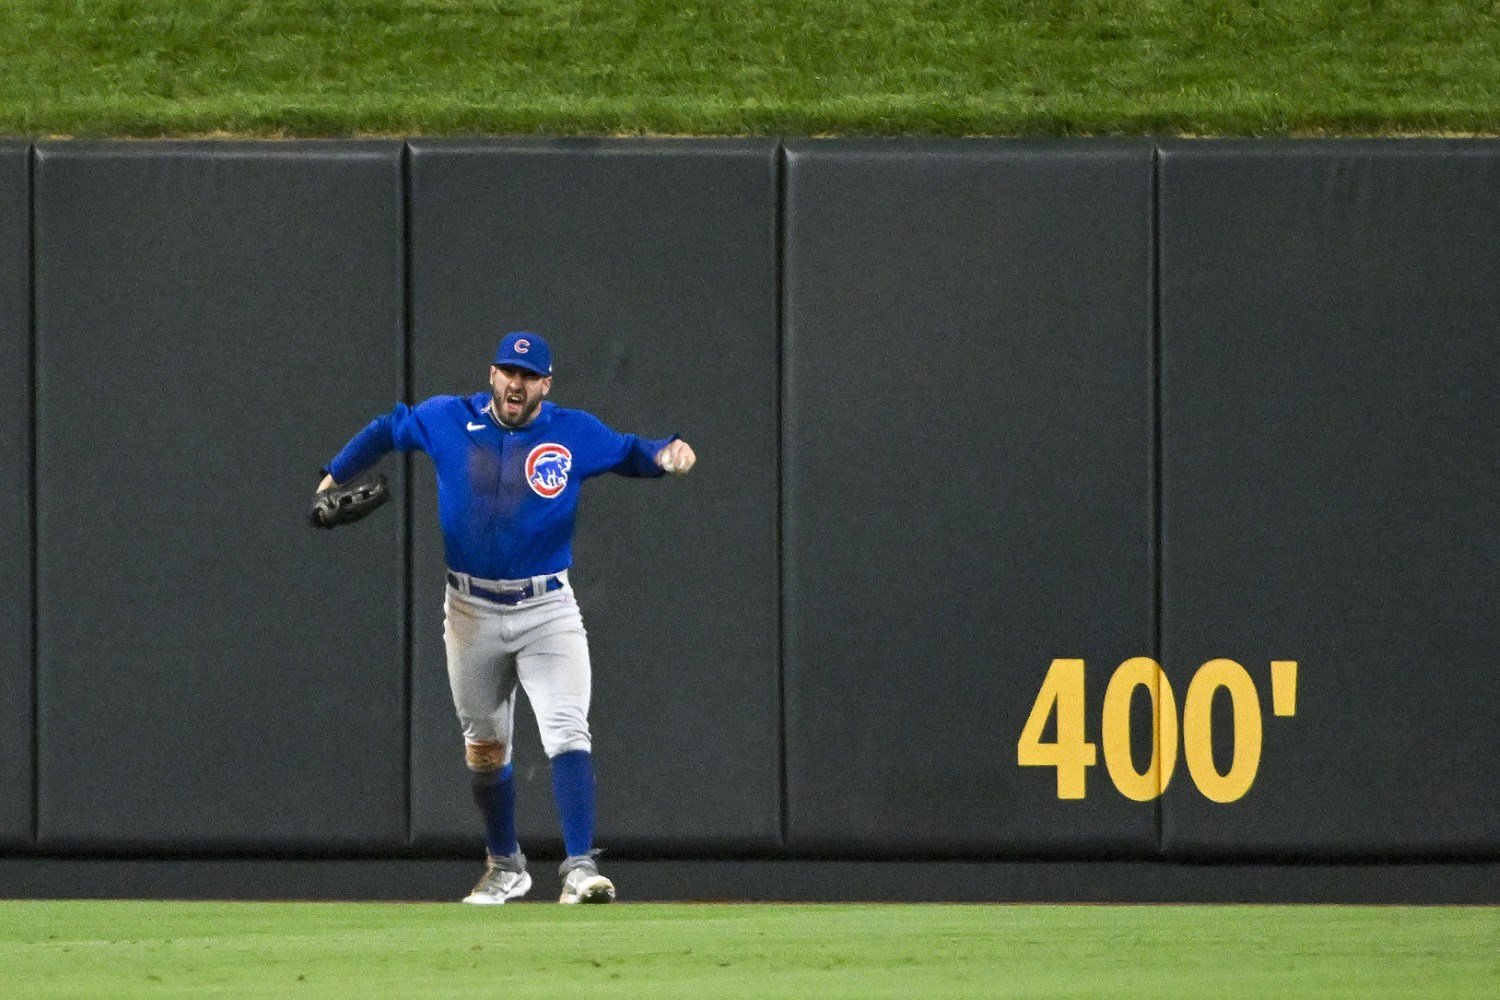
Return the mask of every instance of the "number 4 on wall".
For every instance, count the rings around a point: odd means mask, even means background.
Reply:
[[[1018,741],[1018,764],[1022,766],[1051,766],[1057,768],[1057,795],[1059,799],[1083,799],[1086,793],[1086,769],[1097,763],[1096,745],[1085,740],[1085,710],[1084,687],[1085,663],[1082,659],[1053,659]],[[1055,739],[1052,743],[1041,742],[1047,718],[1055,713],[1057,721]]]
[[[1263,742],[1262,714],[1255,684],[1243,667],[1229,659],[1214,659],[1201,666],[1188,686],[1182,718],[1182,748],[1193,782],[1208,799],[1222,803],[1239,800],[1248,792],[1258,772]],[[1178,709],[1173,691],[1160,665],[1146,656],[1127,659],[1114,673],[1105,692],[1102,715],[1102,738],[1106,767],[1119,793],[1137,801],[1150,801],[1163,793],[1174,775],[1179,749]],[[1054,659],[1016,744],[1018,765],[1056,767],[1058,799],[1085,799],[1087,768],[1097,763],[1098,749],[1085,738],[1085,662],[1080,659]],[[1137,770],[1130,749],[1130,703],[1136,687],[1146,688],[1152,703],[1153,734],[1151,758],[1145,770]],[[1233,753],[1229,770],[1218,772],[1212,753],[1212,702],[1220,687],[1229,695],[1234,721]],[[1273,712],[1279,716],[1295,715],[1297,665],[1295,661],[1272,661]],[[1055,739],[1047,743],[1042,738],[1048,719],[1056,717]]]

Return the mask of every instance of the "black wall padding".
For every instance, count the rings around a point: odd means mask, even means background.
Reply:
[[[1099,766],[1089,769],[1085,799],[1060,802],[1054,769],[1017,767],[1017,739],[1053,657],[1082,657],[1089,663],[1088,728],[1096,743],[1103,680],[1124,657],[1148,653],[1152,637],[1150,524],[1151,146],[1131,143],[803,142],[788,144],[784,464],[788,823],[793,847],[834,852],[972,853],[1149,851],[1155,846],[1155,807],[1119,797]],[[1149,728],[1137,727],[1149,756]]]
[[[1495,855],[1500,849],[1500,725],[1500,615],[1500,249],[1500,142],[1176,143],[1165,148],[1160,169],[1165,657],[1180,698],[1198,664],[1215,656],[1242,663],[1259,689],[1264,740],[1259,772],[1243,799],[1211,803],[1181,774],[1164,800],[1164,844],[1173,855]],[[1273,716],[1269,664],[1273,659],[1299,662],[1295,715]],[[1217,769],[1229,770],[1232,734],[1226,697],[1213,714]]]
[[[30,330],[29,145],[17,142],[0,142],[0,730],[5,736],[0,741],[0,845],[17,845],[31,840],[33,815],[32,623]]]
[[[405,842],[404,679],[400,640],[403,605],[400,504],[351,530],[316,534],[304,521],[319,467],[379,402],[400,391],[402,364],[402,211],[399,143],[356,144],[40,144],[36,150],[37,219],[40,842],[48,848],[100,845],[124,849],[395,848]]]
[[[599,784],[598,842],[609,847],[681,851],[771,848],[779,839],[776,506],[776,145],[770,141],[522,141],[412,143],[412,209],[415,396],[483,391],[497,341],[509,330],[530,329],[551,341],[557,370],[551,401],[592,411],[614,428],[656,437],[679,432],[700,451],[700,466],[684,479],[634,481],[607,475],[588,483],[580,510],[573,579],[590,637],[593,671],[592,727]],[[442,639],[442,557],[430,463],[420,455],[414,462],[413,832],[418,844],[482,851],[444,666]],[[525,700],[517,711],[516,758],[522,847],[555,851],[560,843],[547,765]]]

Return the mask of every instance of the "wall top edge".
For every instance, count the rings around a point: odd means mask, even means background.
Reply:
[[[387,151],[397,149],[483,152],[502,148],[509,151],[595,150],[620,153],[681,149],[736,151],[784,147],[791,151],[830,148],[866,149],[915,148],[939,150],[989,147],[1050,149],[1157,148],[1164,153],[1217,149],[1273,152],[1359,148],[1414,152],[1435,150],[1480,151],[1500,149],[1500,136],[1278,137],[1028,136],[584,136],[511,136],[313,138],[273,139],[250,137],[176,138],[44,138],[24,136],[0,136],[0,152],[36,147],[38,152],[86,149],[157,155],[172,151],[196,152],[205,150],[311,152],[349,150]]]
[[[1054,159],[1061,156],[1076,160],[1125,161],[1149,162],[1156,148],[1152,141],[1114,138],[1084,139],[907,139],[894,138],[849,140],[831,139],[789,140],[783,145],[789,161],[862,158],[881,159],[892,157],[958,161],[996,159]]]
[[[406,145],[399,139],[300,139],[296,140],[228,139],[119,140],[48,139],[36,141],[33,145],[38,159],[92,156],[159,158],[212,156],[229,159],[259,159],[281,156],[320,159],[364,159],[387,160],[399,156]]]
[[[1434,154],[1492,156],[1500,153],[1500,137],[1437,137],[1415,136],[1411,137],[1311,138],[1192,138],[1161,140],[1156,144],[1163,157],[1225,154],[1241,157],[1304,155],[1311,157],[1355,153],[1400,156],[1430,156]]]
[[[494,137],[303,139],[38,139],[0,137],[0,156],[33,153],[37,159],[212,157],[229,161],[291,157],[307,160],[391,162],[407,150],[413,157],[450,156],[587,154],[626,158],[683,155],[732,158],[770,156],[783,150],[789,159],[827,155],[922,155],[937,158],[1059,155],[1112,158],[1158,154],[1164,161],[1204,158],[1315,158],[1344,156],[1500,158],[1500,137],[1278,138],[1002,137],[650,137]]]
[[[760,137],[595,137],[573,136],[543,137],[498,136],[494,137],[438,137],[409,139],[406,144],[414,156],[431,153],[454,154],[487,154],[497,152],[520,154],[543,154],[561,152],[586,152],[610,155],[654,155],[689,152],[717,155],[769,154],[781,146],[781,139]]]

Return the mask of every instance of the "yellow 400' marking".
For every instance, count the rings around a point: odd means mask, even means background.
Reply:
[[[1179,738],[1179,715],[1175,695],[1161,666],[1149,657],[1134,657],[1119,665],[1106,688],[1101,719],[1104,763],[1118,792],[1135,801],[1152,801],[1165,791],[1175,773],[1180,743],[1190,777],[1204,797],[1223,804],[1241,799],[1254,783],[1262,756],[1263,722],[1258,692],[1248,672],[1236,661],[1221,658],[1207,661],[1190,680],[1181,714],[1181,742]],[[1087,768],[1097,763],[1099,749],[1085,738],[1085,663],[1082,659],[1053,659],[1017,742],[1017,759],[1020,766],[1056,767],[1058,799],[1083,799],[1086,795]],[[1145,771],[1137,770],[1131,751],[1130,704],[1136,687],[1144,687],[1151,698],[1153,722],[1152,755]],[[1220,774],[1213,758],[1212,702],[1221,687],[1230,697],[1234,723],[1233,750],[1228,770]],[[1273,713],[1284,718],[1296,715],[1297,662],[1271,662]],[[1042,738],[1048,719],[1056,715],[1055,739],[1045,743]]]

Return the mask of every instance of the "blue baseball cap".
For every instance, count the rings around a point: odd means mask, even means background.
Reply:
[[[533,333],[521,331],[508,334],[503,338],[498,346],[493,364],[497,366],[513,366],[525,369],[543,376],[552,376],[552,364],[549,346],[543,338]]]

